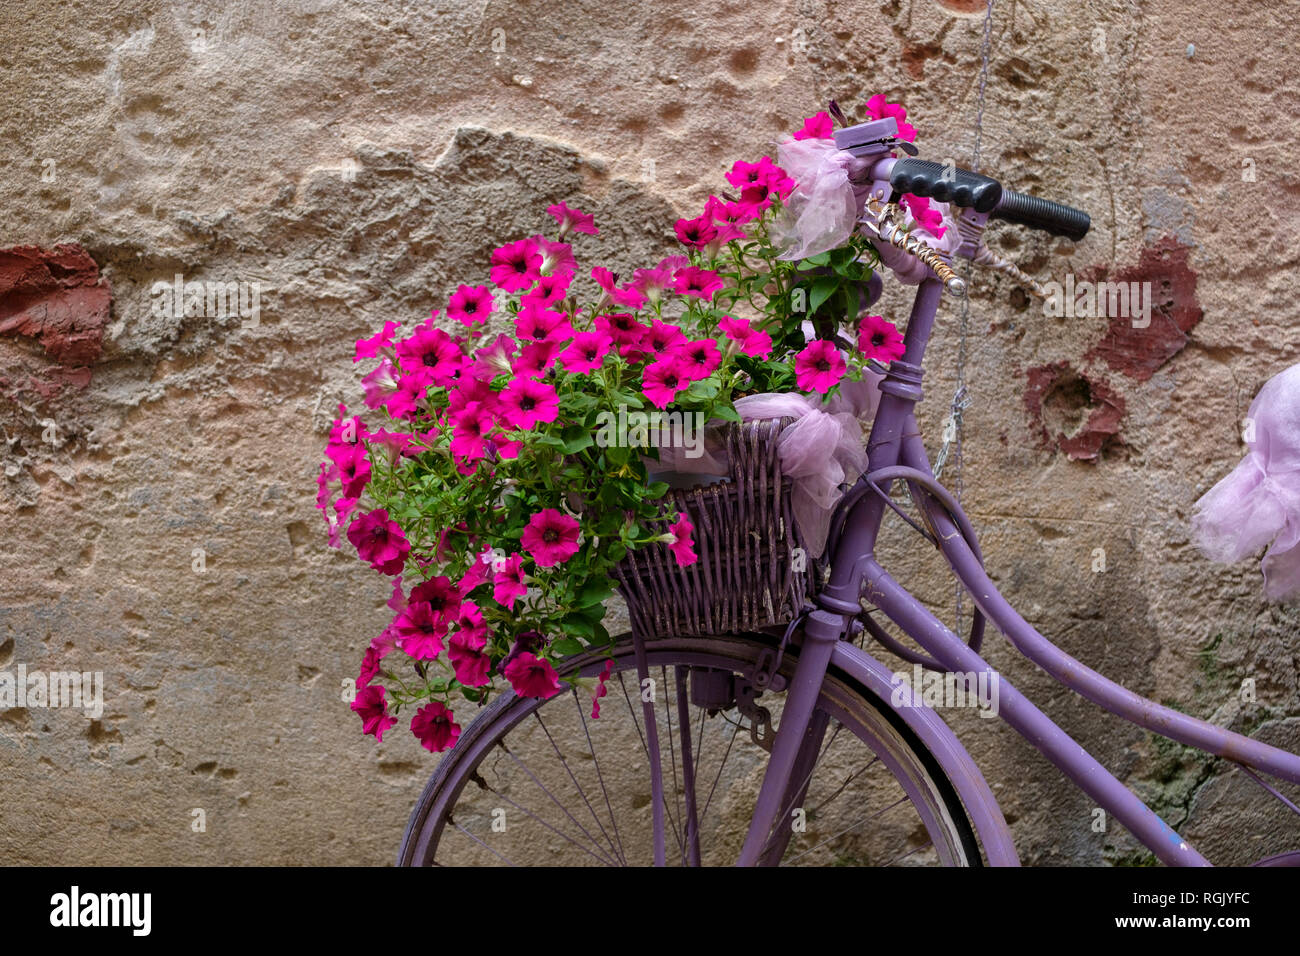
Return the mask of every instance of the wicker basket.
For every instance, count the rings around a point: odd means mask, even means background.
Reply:
[[[809,597],[816,578],[811,560],[795,561],[795,548],[804,548],[791,514],[791,484],[780,471],[775,445],[787,421],[765,420],[724,426],[721,436],[729,464],[729,481],[670,492],[668,499],[693,522],[697,563],[680,568],[666,545],[658,544],[630,552],[615,571],[620,590],[627,603],[634,632],[643,637],[737,633],[788,623]],[[651,532],[665,531],[669,522],[665,521]]]

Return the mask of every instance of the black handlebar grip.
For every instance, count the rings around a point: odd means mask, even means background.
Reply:
[[[1088,214],[1078,209],[1021,193],[1005,191],[991,214],[991,218],[1004,220],[1043,230],[1053,235],[1062,236],[1077,242],[1085,237],[1090,228],[1090,218]]]
[[[995,209],[1002,196],[1002,187],[996,180],[970,171],[927,160],[906,158],[896,161],[890,173],[890,184],[897,191],[973,209],[980,213],[990,213]]]

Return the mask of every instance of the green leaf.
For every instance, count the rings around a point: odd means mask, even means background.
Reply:
[[[570,614],[561,620],[561,628],[568,634],[574,634],[589,638],[594,637],[594,628],[593,623],[590,619],[579,614]],[[559,643],[564,639],[558,639],[555,644]]]
[[[797,266],[801,269],[806,269],[827,266],[830,262],[830,252],[824,252],[802,260]]]
[[[590,429],[583,424],[573,424],[563,429],[562,436],[563,441],[562,450],[566,455],[576,453],[594,444],[594,439]]]
[[[814,281],[809,298],[809,313],[816,312],[821,305],[839,288],[839,282],[831,277],[821,277]]]
[[[646,490],[646,497],[653,499],[662,498],[668,491],[670,486],[666,482],[658,481],[649,485]],[[738,415],[736,420],[739,420]]]
[[[714,416],[728,421],[738,422],[742,421],[740,414],[730,405],[716,405],[713,410]],[[656,495],[653,497],[660,497],[660,495]]]
[[[613,592],[606,579],[598,579],[585,583],[577,595],[576,606],[584,609],[592,606],[601,604],[611,596]]]
[[[566,657],[582,653],[585,648],[583,644],[577,639],[570,637],[563,637],[553,641],[551,647],[557,653]]]

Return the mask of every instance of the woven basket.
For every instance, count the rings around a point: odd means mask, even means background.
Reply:
[[[781,474],[775,444],[788,420],[768,420],[725,425],[720,434],[729,464],[729,481],[671,491],[666,499],[693,522],[697,563],[680,568],[666,545],[656,544],[629,553],[614,572],[628,607],[634,632],[643,637],[737,633],[788,623],[809,597],[816,578],[811,560],[795,561],[795,549],[804,547],[793,519],[790,502],[791,482]],[[670,522],[664,521],[650,525],[650,533],[663,533]]]

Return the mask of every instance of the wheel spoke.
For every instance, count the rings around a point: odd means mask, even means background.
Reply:
[[[520,758],[502,743],[498,744],[537,786],[548,799],[558,807],[561,811],[591,842],[592,846],[599,850],[599,844],[595,839]],[[508,802],[544,826],[583,849],[591,855],[596,856],[592,851],[588,850],[575,840],[556,829],[531,812],[516,804],[498,790],[492,788],[492,792]],[[612,862],[606,858],[601,861],[611,866]],[[537,718],[540,724],[542,719]]]
[[[788,862],[792,863],[827,844],[840,838],[853,830],[893,809],[903,803],[908,801],[909,797],[905,794],[899,800],[875,813],[867,815],[845,829],[797,855]]]
[[[453,820],[449,821],[462,833],[472,841],[491,853],[507,865],[513,867],[518,867],[515,863],[507,857],[500,853],[460,824]]]
[[[706,816],[715,791],[733,747],[740,729],[739,723],[732,724],[724,719],[723,725],[731,724],[733,731],[722,760],[716,773],[703,809],[700,815],[702,821]]]
[[[585,714],[579,706],[579,713],[600,786],[602,794],[613,829],[617,848],[616,854],[624,867],[628,865],[621,836],[618,829],[617,818],[613,811],[609,795],[591,736],[590,728]]]

